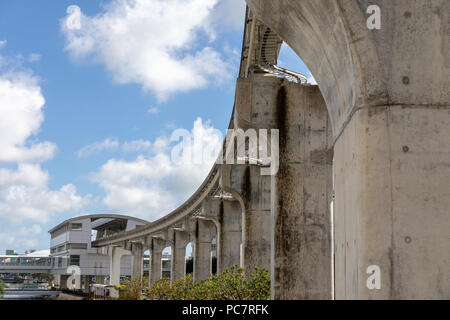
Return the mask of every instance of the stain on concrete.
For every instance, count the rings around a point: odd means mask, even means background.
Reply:
[[[247,165],[244,171],[244,176],[243,176],[241,189],[242,191],[242,196],[246,204],[249,204],[251,200],[251,179],[250,166]]]
[[[287,141],[287,94],[285,86],[281,86],[278,91],[276,99],[277,105],[276,114],[277,126],[279,130],[279,141],[280,145],[279,146],[280,154],[284,154],[284,150],[286,149]],[[280,163],[283,161],[280,159]]]
[[[219,209],[218,222],[222,224],[224,219],[224,204],[223,200],[221,201],[220,202]]]

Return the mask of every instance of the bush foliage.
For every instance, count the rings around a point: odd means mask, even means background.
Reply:
[[[1,299],[3,295],[7,286],[1,279],[0,281],[0,297]]]
[[[148,278],[139,276],[134,276],[130,279],[126,280],[120,285],[115,286],[115,289],[119,291],[119,300],[143,300],[142,292],[146,287],[148,283]]]
[[[149,299],[160,300],[263,300],[270,299],[270,280],[269,273],[266,269],[256,268],[248,280],[245,278],[243,269],[235,266],[229,268],[219,275],[216,275],[211,278],[196,282],[193,282],[192,274],[188,274],[183,278],[171,284],[169,279],[162,279],[156,282],[152,287],[145,289],[145,294]]]

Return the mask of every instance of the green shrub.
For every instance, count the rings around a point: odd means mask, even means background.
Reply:
[[[134,276],[130,279],[126,280],[120,285],[115,286],[115,289],[119,291],[119,300],[143,300],[142,293],[143,289],[147,286],[148,282],[148,278],[143,277],[139,276]]]
[[[155,300],[163,300],[168,299],[169,296],[171,296],[171,290],[170,279],[168,279],[164,278],[157,281],[149,288],[146,289],[146,295],[148,299]]]
[[[270,280],[269,273],[266,269],[256,268],[254,272],[248,280],[244,277],[244,269],[234,266],[227,269],[219,275],[215,275],[210,279],[203,280],[193,283],[192,273],[170,285],[170,280],[166,279],[162,279],[158,281],[151,287],[146,290],[146,294],[149,299],[160,300],[263,300],[270,299]]]
[[[0,281],[0,297],[1,299],[3,295],[5,291],[5,290],[8,286],[1,280]]]

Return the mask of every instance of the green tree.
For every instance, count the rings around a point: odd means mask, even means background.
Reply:
[[[8,286],[1,280],[0,281],[0,297],[1,299],[3,295],[5,291],[5,290]]]

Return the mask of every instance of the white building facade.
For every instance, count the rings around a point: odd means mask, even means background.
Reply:
[[[67,288],[67,280],[72,273],[67,267],[72,266],[79,267],[81,281],[77,282],[75,280],[76,289],[83,289],[88,290],[90,282],[94,281],[101,284],[105,283],[105,277],[110,277],[110,257],[106,251],[99,248],[95,248],[91,247],[91,242],[99,237],[104,237],[122,231],[128,231],[150,223],[144,220],[132,217],[120,215],[85,215],[66,220],[49,231],[51,238],[50,242],[51,274],[54,275],[56,284],[63,288]],[[121,260],[120,276],[130,276],[132,273],[132,260],[131,255],[124,255]]]

